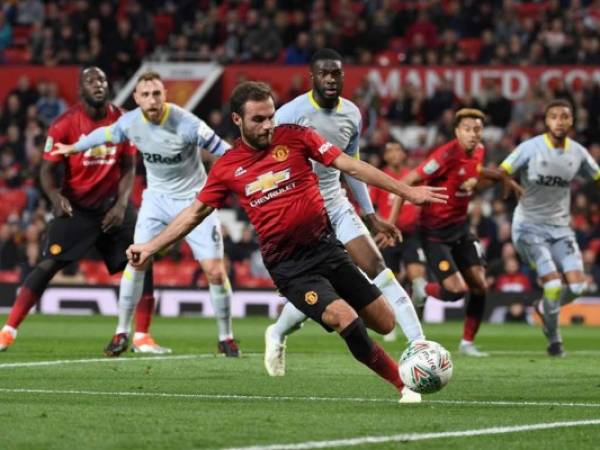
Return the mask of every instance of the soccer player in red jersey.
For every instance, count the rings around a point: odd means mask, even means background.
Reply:
[[[239,128],[242,136],[227,153],[216,162],[195,202],[183,211],[157,236],[148,243],[131,245],[126,252],[133,267],[142,265],[157,252],[186,235],[214,210],[222,206],[229,192],[237,193],[241,204],[258,234],[264,262],[280,292],[305,314],[329,331],[336,330],[347,344],[354,357],[400,390],[404,387],[398,373],[398,364],[367,334],[366,326],[380,333],[389,333],[394,327],[394,314],[381,292],[363,276],[336,238],[327,215],[310,159],[332,166],[361,180],[403,196],[414,203],[443,202],[446,196],[440,192],[445,188],[423,186],[412,188],[394,180],[372,166],[350,157],[308,127],[287,124],[275,127],[274,122],[275,109],[271,89],[264,83],[246,82],[237,86],[231,96],[232,119]]]
[[[81,259],[90,248],[96,247],[102,255],[110,273],[122,271],[127,262],[125,250],[132,241],[136,217],[129,201],[135,174],[136,149],[128,143],[116,145],[104,145],[66,159],[50,154],[56,142],[76,142],[80,137],[103,125],[108,125],[116,121],[122,113],[118,108],[108,102],[109,91],[106,76],[102,70],[96,67],[89,67],[82,71],[80,78],[80,90],[81,102],[73,106],[56,120],[49,129],[40,176],[42,186],[52,203],[54,218],[49,224],[46,246],[41,260],[26,279],[18,292],[15,303],[0,334],[0,351],[5,350],[13,343],[19,326],[31,308],[40,298],[53,276],[70,263]],[[154,305],[152,275],[146,278],[144,299],[138,305],[136,316],[136,329],[147,334]],[[62,167],[65,171],[61,187],[58,182],[57,171]],[[121,289],[120,296],[128,294]]]
[[[425,265],[425,256],[421,246],[418,230],[421,208],[409,202],[404,202],[396,220],[393,224],[403,233],[401,241],[392,246],[382,249],[382,254],[388,267],[398,275],[401,270],[401,263],[404,262],[406,277],[409,282],[425,277],[426,270]],[[395,179],[399,180],[406,176],[411,170],[406,166],[407,152],[399,142],[389,142],[384,146],[383,155],[385,166],[382,171]],[[380,216],[386,218],[390,218],[395,196],[386,191],[376,187],[370,187],[370,194],[374,204]]]
[[[494,182],[501,181],[506,193],[510,190],[520,193],[520,187],[500,171],[483,168],[485,149],[481,142],[485,116],[481,111],[474,109],[460,109],[455,116],[454,129],[456,138],[434,150],[420,165],[402,179],[408,184],[423,183],[433,186],[442,186],[447,188],[449,199],[445,204],[432,203],[423,207],[421,213],[421,232],[425,254],[430,268],[440,283],[427,283],[424,277],[413,281],[413,298],[416,307],[421,306],[428,295],[447,301],[457,301],[469,294],[467,303],[463,334],[459,349],[461,353],[471,356],[487,356],[487,353],[481,352],[473,343],[484,314],[486,294],[485,264],[483,250],[476,236],[470,233],[467,213],[468,205],[476,189],[486,187]],[[395,221],[402,202],[396,198],[390,219]]]

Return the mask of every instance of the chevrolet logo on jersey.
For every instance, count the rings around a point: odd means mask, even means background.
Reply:
[[[266,193],[278,187],[281,183],[289,180],[291,174],[290,169],[286,169],[275,173],[271,171],[261,175],[257,179],[257,180],[250,183],[245,186],[245,193],[247,197],[258,192]]]
[[[110,155],[114,155],[116,152],[116,146],[107,146],[103,144],[89,149],[83,154],[88,157],[104,158]]]

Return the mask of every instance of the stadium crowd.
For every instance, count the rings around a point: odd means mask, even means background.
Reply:
[[[46,65],[69,64],[96,64],[105,69],[118,88],[136,70],[142,58],[149,55],[182,61],[216,60],[223,63],[268,62],[284,64],[305,64],[313,50],[328,46],[339,49],[348,64],[489,64],[597,64],[600,60],[600,1],[549,1],[532,3],[511,1],[351,1],[185,1],[177,2],[140,0],[92,2],[87,0],[73,2],[29,0],[5,4],[0,11],[0,56],[6,64],[22,62]],[[543,131],[543,105],[553,97],[567,98],[574,106],[576,121],[573,138],[587,146],[594,159],[600,161],[600,84],[591,82],[572,92],[559,82],[551,88],[534,87],[523,100],[512,102],[503,96],[499,84],[488,83],[479,97],[456,97],[449,83],[444,83],[429,97],[419,87],[406,85],[392,101],[383,101],[367,80],[356,92],[343,92],[360,107],[365,122],[361,146],[362,157],[377,166],[382,166],[381,150],[389,140],[401,141],[409,152],[408,165],[413,167],[436,145],[452,137],[452,112],[463,105],[482,109],[488,117],[486,134],[487,164],[494,166],[505,158],[518,143]],[[10,281],[20,281],[36,263],[50,210],[37,180],[48,125],[67,107],[55,84],[43,81],[33,86],[25,76],[20,78],[0,106],[0,271]],[[529,270],[518,259],[511,241],[510,218],[515,199],[501,200],[499,192],[492,190],[481,194],[471,206],[471,223],[485,245],[490,279],[498,290],[532,290],[536,281],[519,273]],[[600,194],[592,186],[576,185],[572,205],[573,221],[593,290],[600,286]],[[268,286],[252,228],[246,227],[239,242],[224,238],[233,281],[242,286]],[[210,111],[204,118],[220,135],[229,140],[236,137],[226,109]],[[184,247],[175,248],[164,261],[191,261],[191,253]],[[186,284],[206,282],[197,271],[191,270]],[[71,279],[81,280],[86,268],[70,268]],[[143,181],[139,176],[133,201],[138,201]],[[403,138],[409,130],[416,138],[408,141]],[[292,91],[281,102],[287,101],[296,94]],[[98,269],[92,265],[89,274]]]

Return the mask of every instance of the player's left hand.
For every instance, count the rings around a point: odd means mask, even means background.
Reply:
[[[147,242],[144,244],[134,244],[130,245],[126,251],[126,254],[130,265],[137,269],[143,269],[152,256],[153,254]]]
[[[449,197],[446,193],[446,187],[438,187],[424,185],[420,186],[411,186],[409,191],[404,195],[404,199],[416,205],[420,205],[430,203],[439,203],[446,204]]]
[[[67,156],[71,154],[76,152],[75,147],[73,144],[68,144],[58,143],[58,141],[55,145],[56,149],[49,153],[54,156],[59,155],[63,155]]]
[[[399,229],[392,224],[379,218],[376,214],[368,214],[365,218],[368,227],[375,236],[375,241],[379,248],[384,248],[393,245],[398,241],[401,241],[401,234]]]
[[[126,208],[119,204],[115,204],[106,214],[103,219],[101,224],[101,228],[104,233],[108,233],[117,229],[122,225],[125,216]]]

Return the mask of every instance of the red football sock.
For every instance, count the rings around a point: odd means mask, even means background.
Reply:
[[[155,300],[154,296],[151,294],[143,294],[140,300],[137,305],[135,313],[135,332],[144,333],[148,333],[153,313],[154,312]]]
[[[474,341],[475,335],[476,335],[481,323],[481,319],[471,316],[466,316],[464,321],[463,336],[463,340],[471,342]]]
[[[438,299],[442,299],[442,292],[441,285],[438,283],[432,282],[428,282],[425,287],[425,291],[427,295],[431,296]]]
[[[364,363],[380,376],[395,386],[400,392],[404,386],[400,377],[397,362],[392,358],[375,342],[373,342],[373,350],[368,361]]]
[[[28,315],[29,311],[39,300],[41,296],[26,286],[22,286],[19,290],[14,304],[9,314],[6,324],[16,329],[26,317]]]

